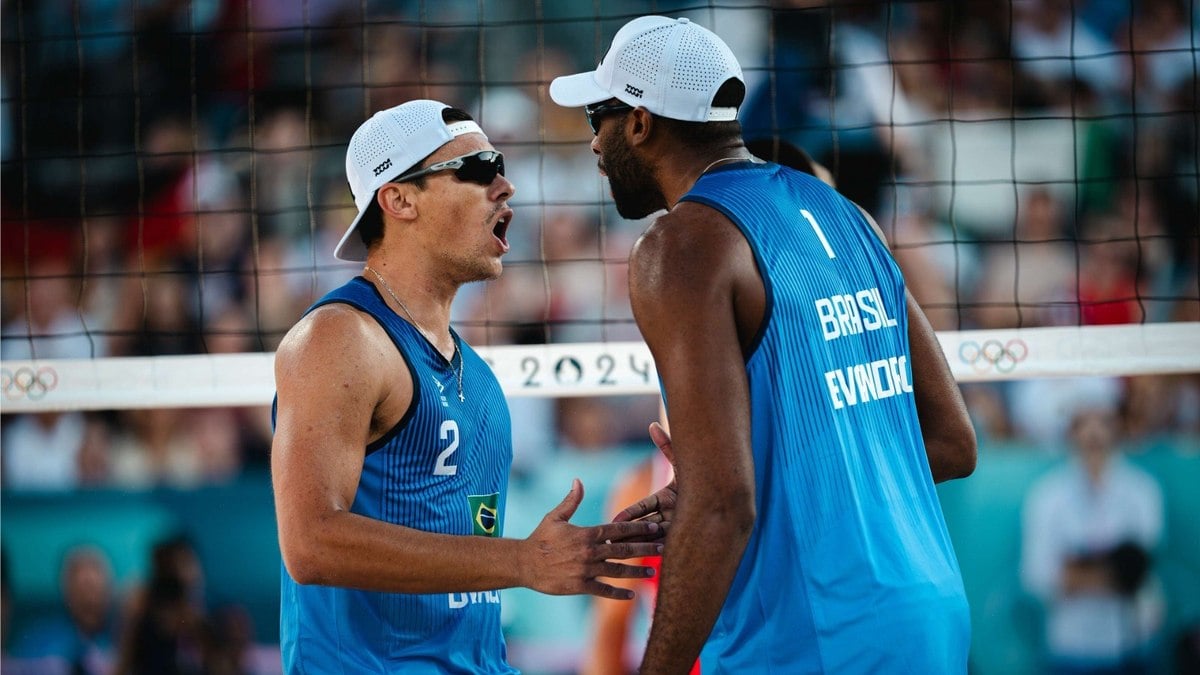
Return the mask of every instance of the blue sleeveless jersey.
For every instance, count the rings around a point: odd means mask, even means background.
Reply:
[[[414,383],[414,403],[395,427],[367,448],[360,482],[351,510],[356,514],[425,531],[466,536],[500,536],[512,455],[510,418],[506,401],[491,368],[455,334],[463,360],[464,403],[458,400],[457,361],[452,366],[414,327],[393,312],[371,284],[359,276],[316,302],[310,310],[329,303],[345,303],[373,316],[405,358]],[[298,584],[282,569],[281,646],[285,673],[516,673],[507,663],[500,621],[499,592],[420,594],[383,593],[336,587]]]
[[[968,610],[961,577],[932,480],[912,393],[904,281],[897,265],[855,205],[810,175],[769,163],[734,165],[703,175],[683,199],[714,207],[737,224],[752,248],[766,291],[766,317],[746,364],[750,388],[757,519],[732,587],[700,660],[704,673],[965,673],[970,635]]]

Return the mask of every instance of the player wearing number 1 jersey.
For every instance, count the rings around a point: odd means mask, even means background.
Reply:
[[[975,466],[975,441],[966,410],[935,337],[868,215],[814,177],[753,157],[744,147],[736,117],[745,90],[737,60],[717,35],[686,20],[644,16],[622,27],[596,71],[555,79],[549,93],[560,105],[585,106],[601,171],[607,174],[618,211],[629,219],[667,209],[646,231],[630,256],[632,308],[661,376],[673,439],[655,441],[674,448],[676,483],[625,510],[617,519],[669,520],[658,599],[641,674],[685,673],[699,653],[702,673],[966,673],[970,623],[961,577],[934,489],[934,482],[969,474]]]
[[[412,101],[373,115],[352,137],[347,154],[347,174],[359,212],[335,251],[339,258],[364,262],[363,274],[320,300],[286,336],[275,357],[276,397],[272,474],[282,560],[281,645],[285,673],[511,673],[501,632],[499,589],[521,585],[552,594],[586,593],[627,600],[632,594],[599,581],[595,577],[646,577],[652,570],[610,561],[654,554],[661,545],[637,541],[656,534],[657,524],[617,523],[583,529],[567,523],[582,498],[582,485],[575,480],[565,501],[551,511],[526,540],[501,538],[511,447],[510,415],[498,383],[484,361],[449,328],[450,305],[461,284],[499,275],[512,211],[506,206],[515,189],[505,177],[503,159],[467,114],[434,101]]]

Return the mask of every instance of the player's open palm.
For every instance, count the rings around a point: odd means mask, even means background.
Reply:
[[[622,578],[643,578],[654,574],[650,567],[623,564],[614,561],[660,554],[662,545],[644,540],[654,537],[660,527],[655,523],[647,521],[612,523],[589,527],[580,527],[568,523],[583,499],[583,485],[577,478],[563,502],[548,513],[526,541],[526,587],[552,595],[589,594],[615,599],[631,599],[634,595],[632,591],[598,581],[597,577]]]

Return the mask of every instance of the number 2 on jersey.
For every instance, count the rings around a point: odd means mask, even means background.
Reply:
[[[444,441],[449,439],[450,443],[436,458],[433,474],[449,476],[457,474],[457,465],[448,462],[449,458],[457,449],[459,445],[459,428],[455,420],[444,420],[440,428],[440,439]]]
[[[830,259],[835,259],[835,254],[816,220],[810,212],[805,209],[801,209],[800,213],[809,223],[820,241]]]

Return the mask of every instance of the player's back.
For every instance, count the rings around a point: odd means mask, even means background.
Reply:
[[[463,362],[447,362],[411,325],[392,312],[372,285],[359,276],[314,304],[345,303],[375,317],[404,357],[413,380],[413,405],[395,427],[366,448],[361,478],[351,511],[364,516],[425,531],[467,536],[500,536],[511,457],[511,430],[507,403],[490,367],[464,342],[455,337]],[[442,673],[510,673],[500,624],[500,597],[498,591],[430,594],[384,593],[328,586],[298,584],[282,569],[281,640],[284,670],[288,673],[363,672]],[[461,374],[465,401],[458,399],[458,378]]]
[[[965,672],[970,627],[961,578],[934,488],[917,419],[910,371],[904,283],[896,264],[855,205],[813,177],[772,164],[720,168],[701,177],[685,199],[709,205],[725,214],[741,229],[752,249],[768,296],[763,328],[747,359],[756,481],[757,520],[732,588],[702,656],[703,672],[926,673]]]

